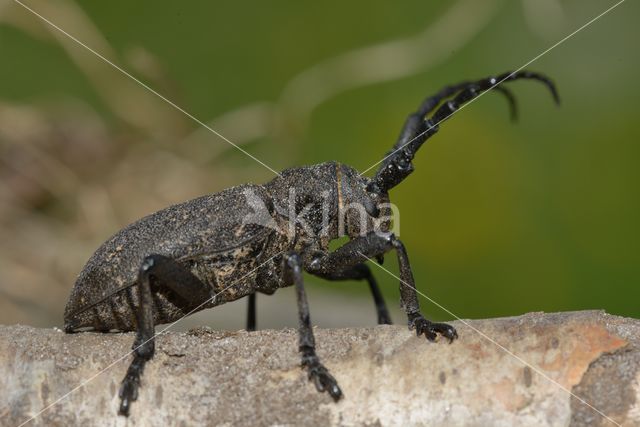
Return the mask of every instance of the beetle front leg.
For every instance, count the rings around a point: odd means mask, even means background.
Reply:
[[[299,256],[293,252],[284,257],[285,266],[284,271],[284,278],[285,282],[295,284],[299,317],[299,350],[302,354],[302,366],[307,369],[309,381],[313,381],[318,391],[322,392],[327,391],[336,402],[342,397],[342,392],[335,379],[321,362],[316,354],[315,347],[315,341],[311,324],[308,304],[303,284],[302,263]]]
[[[439,333],[451,342],[458,336],[454,327],[444,323],[434,323],[424,318],[420,312],[417,292],[406,249],[400,240],[391,233],[380,234],[373,231],[366,235],[355,238],[333,252],[314,258],[307,267],[307,272],[322,277],[330,276],[336,270],[347,270],[362,262],[363,257],[369,259],[377,257],[395,249],[400,267],[400,285],[401,307],[407,313],[409,329],[415,329],[418,335],[424,334],[427,339],[433,341]]]
[[[448,339],[450,343],[459,336],[454,327],[444,323],[435,323],[424,318],[420,311],[419,307],[418,296],[406,249],[400,240],[393,238],[391,243],[397,252],[401,279],[402,282],[400,286],[401,304],[407,314],[409,327],[411,329],[415,329],[418,336],[424,334],[428,340],[433,341],[436,339],[438,333]]]

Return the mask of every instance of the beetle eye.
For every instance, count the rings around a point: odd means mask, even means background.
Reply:
[[[376,204],[373,200],[369,198],[365,198],[363,203],[366,213],[375,218],[378,218],[380,211]]]

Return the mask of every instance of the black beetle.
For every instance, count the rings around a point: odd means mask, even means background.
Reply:
[[[386,308],[375,281],[365,261],[370,258],[381,260],[386,252],[395,249],[399,262],[401,279],[407,286],[400,286],[401,305],[407,315],[410,328],[432,341],[439,333],[451,341],[458,337],[456,330],[447,324],[430,322],[422,316],[406,251],[400,240],[390,231],[389,191],[413,171],[412,159],[422,144],[438,130],[438,126],[466,102],[493,88],[506,95],[515,114],[515,102],[510,92],[498,85],[508,80],[531,79],[545,83],[558,103],[559,98],[553,83],[543,75],[525,70],[446,87],[422,103],[417,111],[409,116],[397,141],[372,178],[363,177],[354,168],[335,162],[289,169],[264,185],[242,185],[167,208],[143,218],[115,234],[95,252],[79,275],[65,310],[65,331],[137,331],[133,358],[120,389],[120,414],[128,415],[132,401],[136,400],[143,367],[154,355],[154,325],[175,321],[192,312],[249,296],[248,330],[255,328],[255,292],[271,294],[281,287],[296,285],[299,316],[299,347],[303,365],[319,391],[327,391],[336,401],[343,396],[338,384],[317,358],[302,274],[303,270],[329,280],[368,280],[375,300],[379,323],[391,323]],[[328,251],[329,241],[348,235],[350,240],[335,251]]]

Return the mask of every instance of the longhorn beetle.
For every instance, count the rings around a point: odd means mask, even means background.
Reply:
[[[366,260],[375,257],[380,263],[385,253],[395,249],[399,264],[401,306],[407,314],[409,328],[433,342],[439,333],[451,342],[459,335],[452,326],[427,320],[420,312],[414,281],[405,247],[390,230],[389,191],[405,179],[413,170],[412,160],[423,143],[437,132],[440,124],[465,103],[494,88],[506,96],[515,118],[516,104],[511,92],[499,84],[518,79],[534,79],[546,85],[557,104],[560,100],[554,84],[544,75],[527,71],[518,71],[446,87],[424,101],[407,119],[397,141],[372,178],[363,177],[352,167],[334,162],[288,169],[264,185],[242,185],[166,208],[141,219],[118,232],[97,249],[80,273],[66,307],[64,318],[66,333],[88,330],[107,331],[136,331],[132,361],[121,384],[119,413],[126,416],[137,397],[144,366],[154,356],[154,326],[175,321],[192,312],[249,296],[248,329],[255,329],[255,296],[257,292],[271,294],[281,287],[295,286],[299,316],[299,348],[303,366],[319,391],[327,391],[336,402],[343,396],[338,383],[317,357],[307,301],[303,284],[303,271],[330,280],[367,280],[378,311],[378,323],[390,323],[388,312]],[[350,240],[334,251],[329,251],[329,242],[345,235]],[[363,207],[359,212],[349,206]]]

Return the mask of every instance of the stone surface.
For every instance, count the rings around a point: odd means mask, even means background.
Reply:
[[[146,367],[141,392],[128,420],[117,415],[119,383],[127,367],[133,334],[68,334],[55,330],[16,326],[0,326],[0,425],[19,425],[38,415],[26,425],[68,426],[75,425],[317,425],[537,426],[640,425],[640,322],[595,311],[551,314],[533,313],[518,317],[454,322],[461,338],[449,346],[445,341],[430,343],[400,325],[353,329],[315,329],[318,354],[338,380],[346,396],[336,405],[326,393],[318,393],[299,366],[296,330],[220,332],[203,327],[186,333],[169,332],[158,337],[156,357]]]

